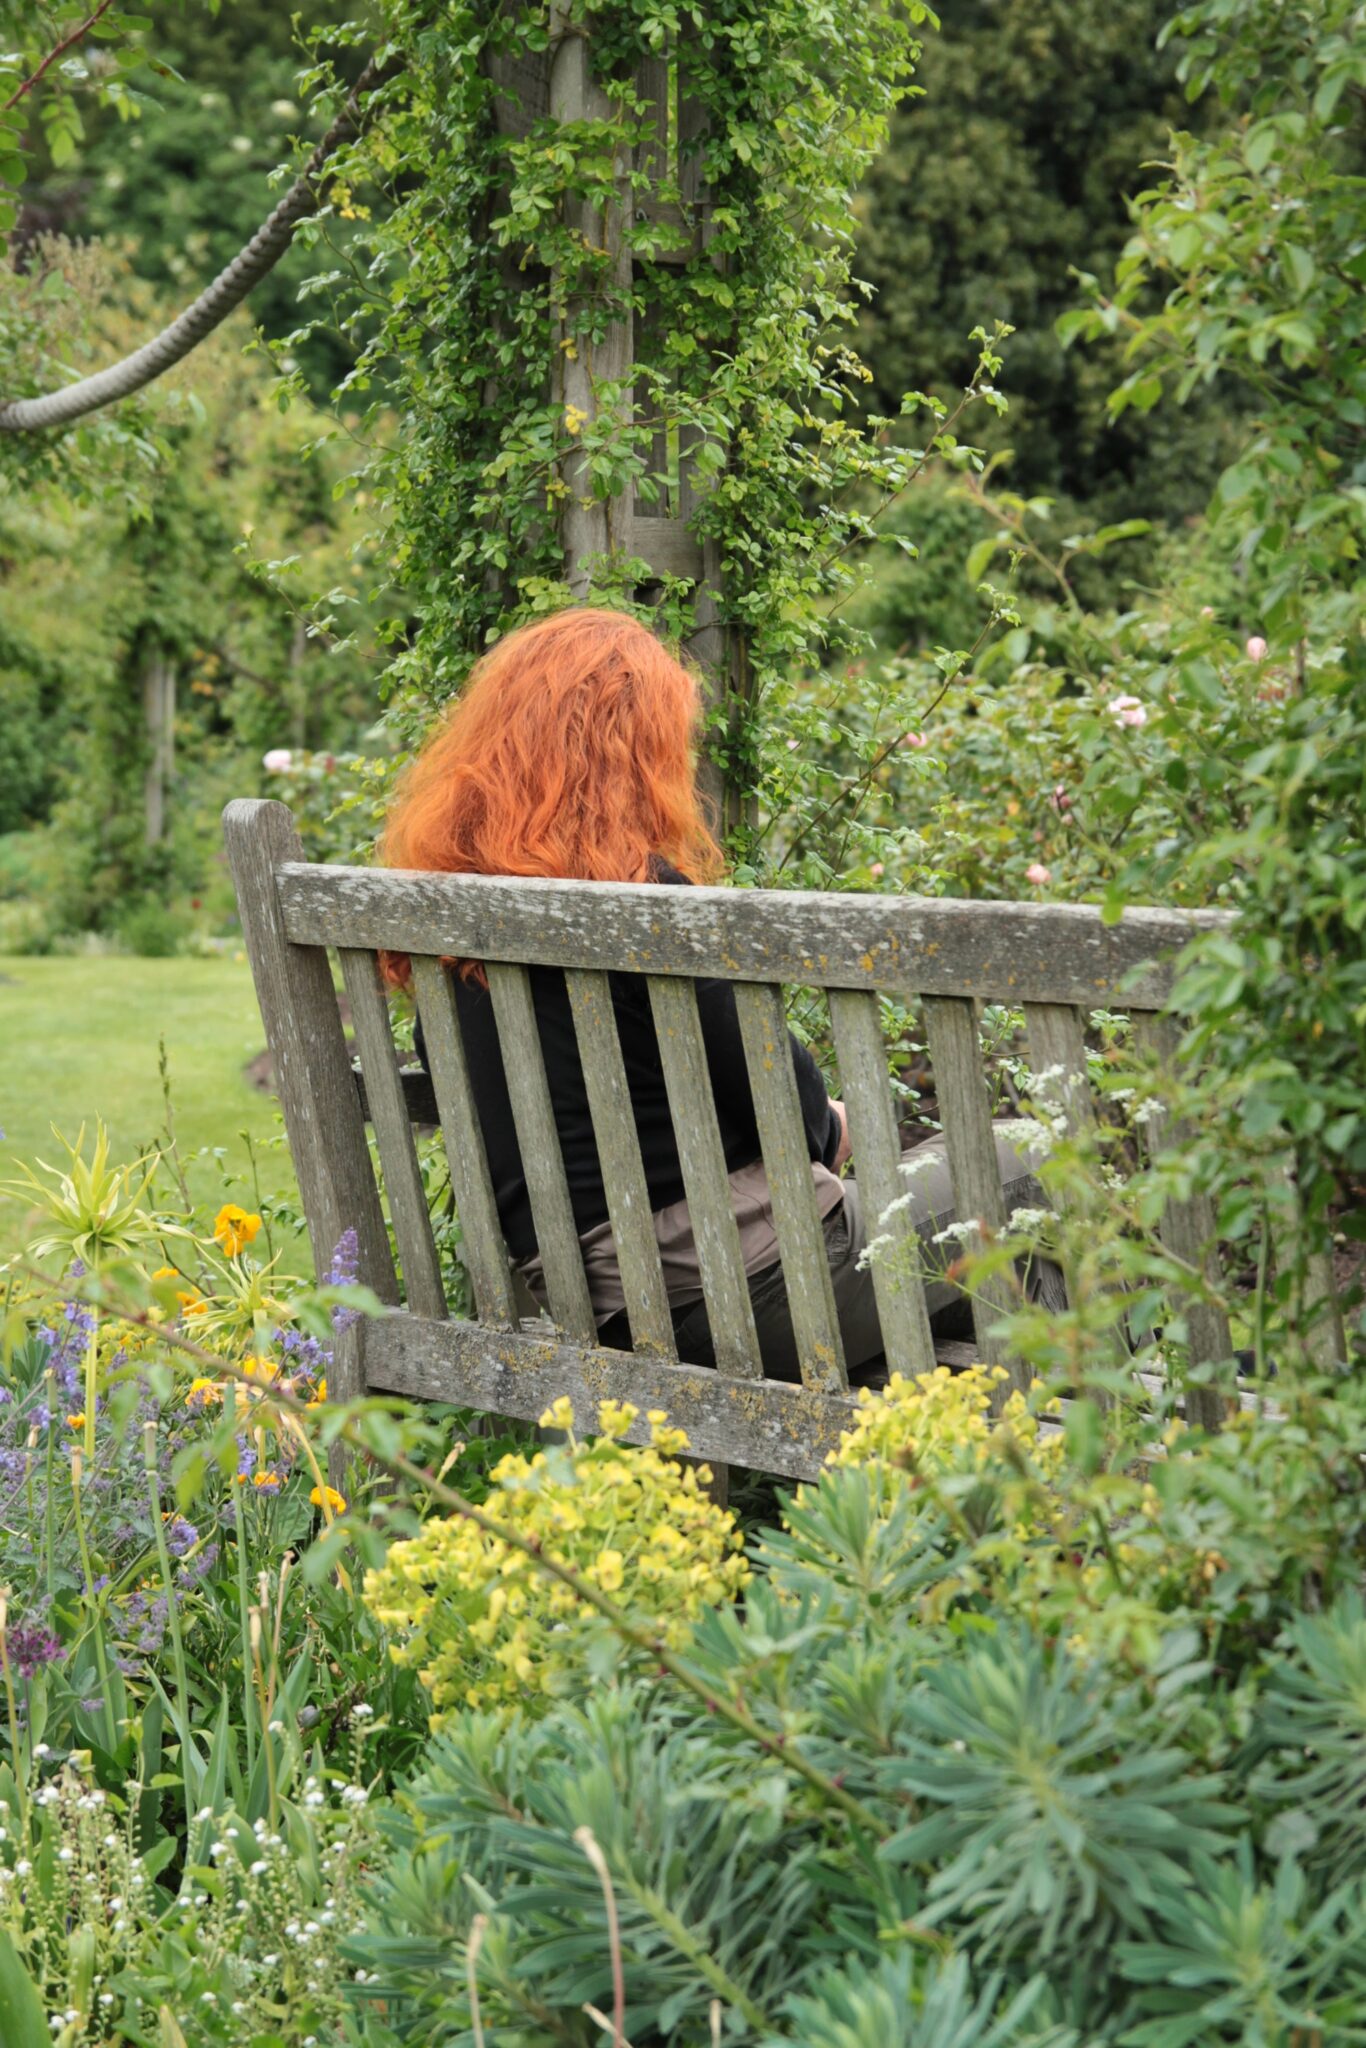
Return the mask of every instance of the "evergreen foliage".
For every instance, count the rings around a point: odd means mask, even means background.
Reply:
[[[976,322],[1002,320],[1014,329],[1009,351],[1010,416],[983,436],[993,452],[1010,449],[1005,480],[1025,497],[1048,496],[1095,525],[1135,517],[1176,524],[1202,512],[1221,465],[1230,396],[1221,390],[1193,413],[1136,420],[1113,417],[1105,400],[1118,374],[1117,351],[1069,352],[1054,325],[1076,302],[1078,269],[1106,275],[1127,238],[1129,202],[1144,182],[1145,166],[1165,157],[1171,128],[1207,124],[1207,112],[1185,105],[1171,51],[1158,52],[1158,35],[1170,11],[1164,0],[1046,0],[1042,6],[967,0],[925,46],[914,96],[901,108],[860,195],[856,268],[875,290],[860,316],[859,342],[881,409],[892,410],[906,388],[952,392],[972,368],[964,337]]]
[[[669,1687],[607,1670],[590,1697],[531,1722],[518,1713],[454,1715],[389,1828],[393,1851],[376,1889],[372,1930],[353,1946],[377,2042],[502,2041],[593,2043],[621,1985],[624,2037],[637,2047],[830,2042],[832,2048],[942,2048],[943,2041],[1057,2048],[1291,2043],[1296,2027],[1347,2044],[1366,1982],[1360,1866],[1363,1731],[1342,1687],[1365,1649],[1361,1470],[1344,1498],[1337,1446],[1366,1446],[1366,1409],[1359,1389],[1287,1389],[1288,1415],[1243,1418],[1223,1436],[1173,1435],[1152,1496],[1115,1464],[1056,1466],[1048,1512],[1021,1513],[1036,1452],[1006,1424],[951,1469],[916,1458],[922,1421],[949,1418],[934,1382],[893,1386],[862,1451],[799,1492],[759,1551],[743,1614],[721,1608],[698,1626],[687,1662],[716,1700],[744,1702],[763,1740]],[[1155,1592],[1154,1631],[1072,1633],[1059,1575],[1083,1589],[1117,1546],[1132,1584]],[[1304,1468],[1300,1513],[1266,1528],[1240,1465]],[[1244,1562],[1254,1551],[1275,1589],[1248,1630]],[[795,1748],[824,1774],[830,1797],[790,1767]],[[1170,1577],[1146,1578],[1145,1555],[1166,1553]],[[902,1451],[891,1454],[890,1414],[902,1415]],[[1341,1525],[1346,1548],[1321,1540]]]

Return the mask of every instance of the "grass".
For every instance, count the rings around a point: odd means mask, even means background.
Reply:
[[[265,1044],[249,970],[240,959],[93,957],[0,957],[0,1041],[5,1051],[0,1083],[0,1179],[10,1178],[15,1160],[61,1162],[64,1156],[52,1137],[52,1125],[73,1140],[83,1122],[91,1132],[98,1115],[109,1126],[115,1158],[131,1158],[165,1143],[166,1119],[158,1061],[158,1039],[166,1041],[176,1136],[194,1200],[256,1202],[247,1136],[255,1149],[260,1191],[267,1198],[288,1195],[294,1182],[276,1101],[248,1083],[242,1069]],[[20,1201],[0,1200],[0,1256],[14,1251],[24,1238],[24,1211]]]

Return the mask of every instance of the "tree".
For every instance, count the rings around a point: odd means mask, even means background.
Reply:
[[[966,0],[924,52],[915,95],[902,107],[860,193],[856,269],[874,288],[860,319],[859,341],[883,408],[890,410],[906,388],[954,389],[972,369],[967,330],[982,320],[1001,319],[1014,328],[1007,356],[1010,413],[986,437],[990,448],[1012,450],[1005,478],[1021,495],[1049,495],[1100,523],[1135,517],[1178,523],[1200,513],[1231,446],[1226,424],[1231,398],[1221,391],[1185,415],[1115,419],[1105,401],[1118,373],[1117,351],[1068,352],[1054,324],[1077,301],[1077,266],[1103,273],[1124,246],[1130,203],[1175,126],[1205,126],[1208,109],[1185,104],[1172,51],[1156,47],[1168,0]]]

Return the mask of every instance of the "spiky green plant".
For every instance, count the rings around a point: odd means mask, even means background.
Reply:
[[[25,1248],[30,1257],[39,1260],[60,1254],[65,1267],[76,1262],[96,1273],[118,1259],[133,1258],[159,1241],[173,1226],[154,1218],[142,1204],[155,1178],[160,1154],[145,1155],[127,1164],[111,1165],[109,1133],[102,1119],[97,1119],[93,1153],[88,1162],[84,1154],[86,1126],[81,1126],[74,1144],[53,1126],[53,1135],[68,1154],[69,1166],[64,1170],[39,1160],[42,1177],[25,1162],[19,1162],[20,1178],[0,1184],[0,1191],[28,1202],[37,1225]],[[87,1463],[94,1460],[99,1334],[97,1314],[92,1321],[85,1362],[83,1444]]]
[[[1258,1713],[1257,1736],[1273,1753],[1254,1778],[1257,1791],[1278,1809],[1269,1837],[1275,1846],[1293,1849],[1305,1866],[1322,1871],[1330,1884],[1358,1875],[1366,1865],[1366,1607],[1359,1592],[1347,1589],[1324,1614],[1300,1616],[1286,1631],[1286,1655],[1273,1665]]]

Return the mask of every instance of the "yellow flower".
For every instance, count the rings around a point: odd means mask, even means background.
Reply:
[[[332,1513],[345,1513],[347,1506],[345,1498],[336,1490],[330,1486],[322,1487],[315,1486],[311,1490],[309,1498],[312,1504],[319,1507],[326,1506]]]
[[[277,1379],[278,1367],[273,1359],[250,1354],[241,1362],[241,1370],[247,1378],[260,1380],[268,1384],[272,1383]]]
[[[229,1203],[221,1208],[215,1220],[213,1235],[228,1258],[235,1258],[256,1237],[262,1226],[262,1219],[259,1214],[249,1214],[238,1205]]]
[[[161,1266],[152,1273],[150,1277],[153,1283],[165,1280],[174,1280],[181,1278],[177,1268],[170,1266]]]
[[[621,1552],[607,1547],[599,1554],[596,1565],[596,1579],[601,1590],[611,1593],[620,1589],[624,1581],[624,1562]]]
[[[205,1408],[222,1401],[222,1390],[214,1380],[204,1377],[198,1377],[193,1380],[186,1396],[186,1405],[195,1408]]]
[[[264,1469],[253,1474],[253,1483],[255,1487],[278,1492],[281,1482],[281,1477],[279,1473],[269,1469]]]
[[[206,1306],[203,1298],[195,1288],[177,1290],[176,1299],[184,1316],[189,1317],[203,1314]]]
[[[305,1404],[307,1408],[321,1407],[328,1399],[326,1375],[320,1377],[317,1383],[315,1392]]]
[[[750,1575],[734,1518],[698,1489],[696,1470],[675,1464],[658,1441],[683,1440],[658,1410],[648,1418],[655,1442],[633,1449],[620,1440],[639,1420],[632,1403],[601,1402],[592,1439],[570,1439],[562,1451],[510,1452],[494,1465],[485,1511],[491,1522],[534,1542],[548,1561],[568,1566],[622,1602],[664,1642],[678,1648],[706,1608],[734,1600]],[[366,1574],[365,1603],[392,1634],[391,1657],[415,1672],[432,1696],[435,1727],[458,1705],[533,1714],[581,1689],[584,1676],[575,1622],[584,1605],[573,1589],[543,1577],[495,1532],[455,1517],[428,1520],[417,1535],[391,1545],[384,1565]],[[566,1398],[545,1411],[544,1426],[570,1429],[573,1406]]]
[[[83,1411],[70,1414],[66,1417],[67,1424],[73,1429],[83,1429],[85,1424],[85,1415]]]

